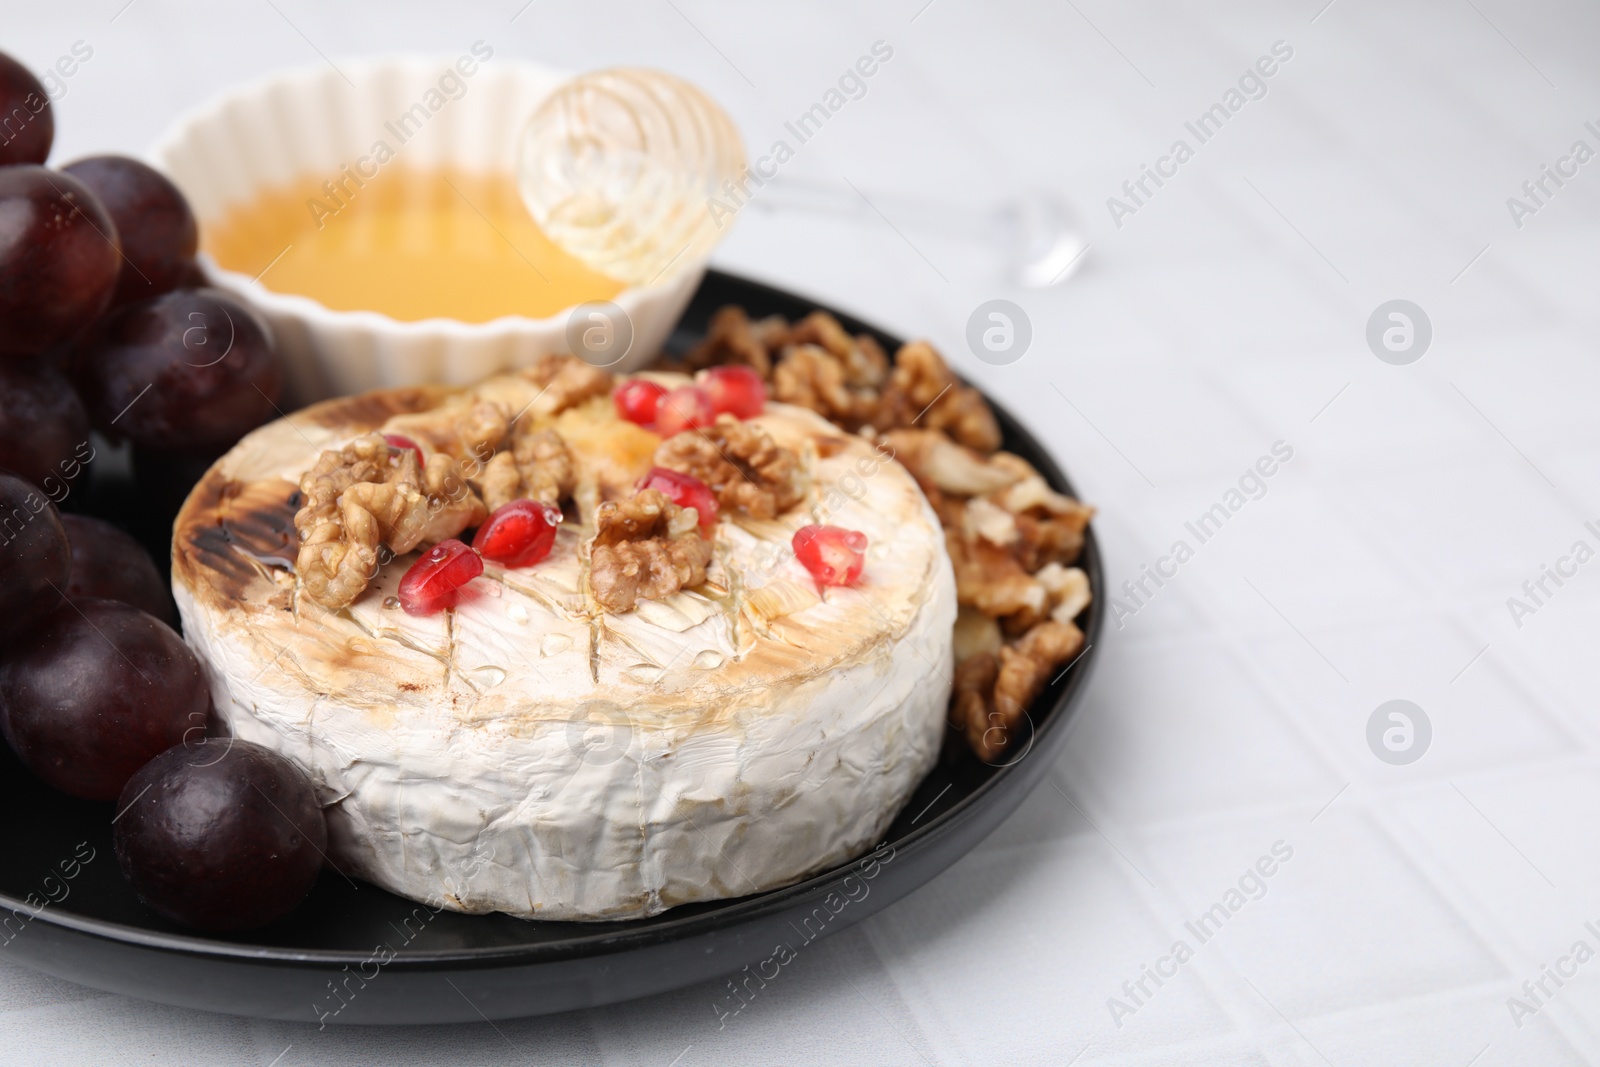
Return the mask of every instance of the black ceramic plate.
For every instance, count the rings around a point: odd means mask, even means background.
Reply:
[[[88,986],[176,1005],[291,1021],[376,1024],[473,1021],[554,1013],[662,992],[761,964],[782,944],[793,946],[857,923],[935,877],[989,834],[1039,782],[1062,749],[1067,718],[1081,697],[1103,620],[1101,559],[1091,530],[1081,561],[1097,595],[1085,626],[1089,649],[1044,690],[1031,714],[1031,727],[1000,768],[981,764],[952,732],[942,758],[871,856],[787,888],[734,900],[678,907],[652,919],[594,924],[525,921],[509,917],[438,913],[326,869],[311,896],[294,914],[268,928],[230,937],[203,937],[166,922],[141,905],[119,872],[111,844],[111,806],[68,799],[37,782],[0,744],[0,956]],[[702,334],[711,313],[726,303],[740,303],[755,316],[777,313],[795,319],[814,309],[814,301],[714,271],[708,274],[669,345],[682,353]],[[1033,463],[1059,491],[1072,488],[1037,442],[1003,410],[996,409],[1008,447]],[[111,487],[89,496],[91,510],[114,512],[129,497]],[[841,313],[850,332],[871,332],[892,352],[899,340]]]

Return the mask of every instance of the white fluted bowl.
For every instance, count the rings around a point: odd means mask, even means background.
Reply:
[[[175,122],[149,153],[150,163],[170,176],[188,198],[203,229],[261,191],[312,174],[337,175],[341,164],[352,164],[380,138],[395,143],[384,127],[421,100],[458,57],[340,61],[337,71],[326,65],[289,72],[231,90]],[[570,351],[566,335],[570,308],[543,320],[511,315],[480,324],[440,318],[403,322],[377,311],[335,311],[309,297],[274,291],[251,277],[222,268],[202,252],[200,265],[211,283],[239,295],[270,323],[287,363],[289,400],[296,404],[383,387],[431,383],[462,385],[528,362],[545,353]],[[453,166],[477,171],[513,173],[521,127],[537,104],[568,75],[537,64],[493,58],[477,65],[464,94],[442,106],[397,154],[406,166]],[[634,337],[626,355],[609,368],[622,373],[652,361],[696,289],[705,269],[704,260],[684,265],[655,284],[626,288],[612,300],[631,320]]]

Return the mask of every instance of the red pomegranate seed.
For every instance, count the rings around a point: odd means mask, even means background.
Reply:
[[[399,586],[399,599],[405,612],[412,615],[425,616],[456,605],[460,589],[483,572],[483,562],[476,552],[456,538],[434,544],[404,575]]]
[[[697,509],[700,527],[709,528],[716,523],[718,516],[718,505],[714,492],[706,483],[690,475],[666,468],[654,467],[638,484],[639,489],[657,489],[681,507]]]
[[[483,524],[473,539],[472,548],[485,559],[513,568],[529,566],[543,560],[551,550],[563,515],[558,508],[533,500],[519,498],[497,508]]]
[[[664,387],[654,382],[641,379],[628,379],[618,385],[612,394],[619,417],[640,425],[649,426],[657,421],[659,401],[668,393]]]
[[[795,532],[792,543],[797,559],[820,584],[833,586],[854,584],[860,577],[864,564],[864,555],[868,542],[865,534],[833,525],[808,525]]]
[[[706,391],[698,386],[687,385],[675,388],[661,397],[657,410],[657,422],[661,435],[670,437],[682,431],[708,426],[716,419],[710,397]]]
[[[391,449],[399,451],[409,450],[415,453],[420,466],[425,463],[425,458],[421,448],[415,441],[404,435],[385,432],[382,436]]]
[[[751,368],[737,365],[711,368],[698,376],[698,382],[710,397],[713,411],[719,414],[726,412],[744,420],[762,413],[766,399],[766,387],[759,374]]]

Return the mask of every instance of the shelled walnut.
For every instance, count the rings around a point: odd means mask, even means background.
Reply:
[[[299,483],[304,502],[294,519],[301,541],[296,567],[305,597],[332,610],[350,605],[365,589],[378,570],[380,544],[399,555],[420,545],[450,538],[487,517],[482,503],[465,480],[456,461],[443,453],[433,453],[424,467],[410,449],[392,449],[380,434],[367,434],[338,450],[325,450]]]
[[[495,453],[473,481],[491,511],[515,499],[530,499],[557,506],[573,492],[576,482],[576,466],[570,450],[557,431],[549,429],[532,431],[519,424],[512,434],[510,446]]]
[[[1093,509],[1050,489],[1040,474],[1022,458],[1002,451],[986,456],[952,442],[937,430],[901,429],[884,434],[881,441],[916,477],[945,525],[948,547],[956,572],[960,601],[996,617],[1019,613],[1030,623],[1047,610],[1048,593],[1034,573],[1048,566],[1075,562]]]
[[[455,452],[463,459],[488,456],[501,446],[510,431],[509,414],[502,405],[481,400],[471,405],[466,413],[454,419],[452,428],[459,445]]]
[[[741,307],[728,304],[714,313],[710,321],[706,338],[687,354],[683,364],[692,371],[719,365],[741,365],[751,367],[764,379],[770,378],[776,353],[789,343],[789,326],[781,316],[772,316],[753,323]]]
[[[959,381],[942,358],[926,341],[915,341],[903,346],[896,355],[894,368],[884,393],[879,429],[919,426],[926,429],[944,431],[957,443],[986,453],[1000,448],[1001,438],[997,420],[980,393]]]
[[[900,428],[883,434],[883,442],[913,475],[926,492],[946,493],[966,497],[983,495],[1000,491],[1014,484],[1032,470],[1030,465],[1023,471],[1001,459],[1006,453],[986,456],[952,441],[941,431],[923,428]]]
[[[1090,605],[1092,596],[1087,574],[1077,567],[1067,567],[1053,561],[1037,571],[1032,577],[1044,591],[1044,603],[1006,616],[1002,622],[1005,633],[1015,636],[1026,632],[1048,617],[1060,622],[1072,622]]]
[[[609,394],[614,380],[609,372],[592,366],[574,356],[554,353],[541,356],[531,365],[520,372],[521,376],[540,387],[541,393],[527,406],[527,412],[538,417],[554,416],[593,397]]]
[[[946,547],[954,570],[959,604],[973,607],[994,619],[1024,611],[1041,612],[1045,606],[1047,593],[1043,586],[1023,568],[1009,549],[980,538],[970,538],[960,528],[945,528]]]
[[[774,399],[813,410],[846,429],[851,431],[876,422],[882,399],[875,386],[852,384],[845,364],[817,345],[805,344],[787,348],[773,375]]]
[[[869,335],[850,336],[833,316],[818,310],[793,325],[772,376],[775,399],[806,407],[850,430],[877,423],[882,405],[882,390],[889,376],[889,362],[880,345]]]
[[[627,499],[602,503],[596,511],[596,533],[591,545],[590,585],[596,601],[607,611],[620,613],[633,609],[639,599],[658,599],[704,582],[712,554],[712,542],[700,536],[698,522],[691,509],[682,509],[657,490],[646,489]]]
[[[850,335],[833,315],[823,311],[814,311],[793,325],[787,342],[792,345],[814,345],[823,349],[843,366],[846,380],[853,388],[880,390],[891,375],[889,361],[881,345],[869,334]]]
[[[761,427],[724,413],[710,428],[682,432],[660,444],[655,457],[657,465],[697,477],[716,493],[720,508],[740,510],[758,519],[772,519],[798,504],[804,496],[801,466],[795,452],[777,444]]]
[[[1028,707],[1059,668],[1083,649],[1084,635],[1075,624],[1048,619],[1034,626],[1016,642],[970,657],[957,666],[949,716],[950,726],[961,731],[976,756],[989,763],[1002,755],[1018,732]]]

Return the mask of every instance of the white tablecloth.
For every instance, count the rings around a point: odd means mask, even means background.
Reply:
[[[2,47],[38,69],[85,41],[94,55],[63,82],[56,158],[145,147],[173,116],[230,83],[326,56],[464,50],[472,41],[574,68],[650,63],[691,77],[728,105],[758,154],[880,40],[894,55],[784,168],[785,179],[861,188],[885,214],[835,220],[750,207],[718,261],[839,304],[904,333],[926,335],[1045,438],[1093,503],[1113,587],[1157,567],[1172,576],[1126,593],[1065,757],[1014,817],[955,868],[883,914],[808,949],[753,1003],[719,1030],[720,983],[607,1009],[504,1024],[374,1030],[259,1022],[163,1007],[50,981],[0,957],[0,1062],[24,1064],[727,1064],[1577,1064],[1600,1059],[1600,966],[1574,945],[1600,952],[1599,563],[1571,557],[1600,515],[1596,277],[1600,163],[1572,160],[1574,141],[1600,151],[1600,8],[1575,2],[1307,0],[1286,3],[910,0],[784,6],[666,0],[358,4],[77,0],[47,7],[7,0]],[[897,219],[905,196],[970,208],[1033,188],[1053,189],[1081,208],[1094,244],[1077,278],[1046,292],[1010,286],[986,250]],[[997,296],[1017,301],[1032,321],[1032,347],[1009,366],[979,362],[964,340],[970,313]],[[1432,325],[1431,346],[1408,366],[1380,361],[1366,340],[1369,316],[1395,298],[1414,302]],[[1368,746],[1368,719],[1390,699],[1414,701],[1432,726],[1425,756],[1394,766]],[[1258,481],[1246,474],[1275,447],[1293,454]]]

